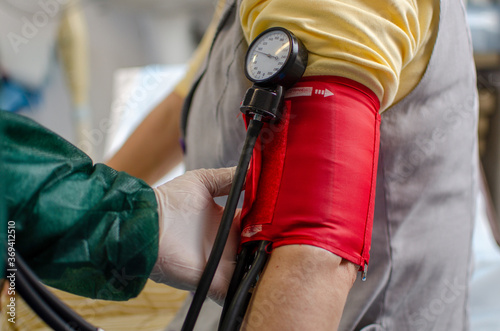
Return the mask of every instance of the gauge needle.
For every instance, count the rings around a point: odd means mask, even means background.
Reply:
[[[270,54],[259,51],[255,51],[257,52],[267,56],[267,57],[276,59],[277,61],[278,59],[278,57],[276,56],[274,56]]]

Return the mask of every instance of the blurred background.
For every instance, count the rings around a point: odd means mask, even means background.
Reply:
[[[3,81],[1,108],[16,111],[33,118],[89,152],[97,162],[103,161],[104,149],[115,90],[115,75],[119,69],[155,64],[164,65],[186,64],[210,21],[217,0],[140,0],[0,0],[0,65]]]
[[[500,75],[500,1],[474,0],[468,0],[467,9],[476,63],[480,108],[479,135],[480,143],[479,148],[488,184],[496,210],[500,210],[500,113],[499,109]]]
[[[169,91],[183,75],[187,64],[211,19],[218,0],[0,0],[0,108],[26,115],[59,134],[88,153],[97,162],[104,162],[142,119]],[[149,281],[139,297],[126,302],[113,302],[88,299],[51,289],[61,299],[91,323],[107,330],[164,330],[182,305],[187,293]],[[0,330],[38,331],[50,330],[19,297],[16,309],[16,324],[8,323],[4,313],[0,314]],[[9,298],[5,292],[0,296],[0,312]],[[172,177],[183,172],[181,167],[168,176]]]
[[[216,6],[215,0],[0,0],[0,108],[26,115],[56,132],[85,151],[97,162],[104,162],[119,146],[134,127],[175,84],[182,76],[190,57],[209,23]],[[486,216],[494,230],[500,223],[496,211],[500,209],[500,1],[486,0],[470,0],[466,2],[478,76],[478,86],[480,98],[479,147],[489,195],[485,197]],[[174,315],[186,294],[176,290],[150,285],[138,300],[123,304],[109,304],[56,292],[87,318],[100,326],[107,326],[109,330],[162,330]],[[500,271],[500,261],[495,239],[500,242],[498,233],[487,227],[475,233],[487,237],[490,246],[480,248],[494,254],[478,262],[489,266],[494,260],[496,271]],[[18,325],[1,325],[2,330],[47,330],[26,307],[24,313],[18,310]],[[482,300],[484,294],[478,290],[472,312],[489,310],[500,300],[500,295],[489,301]],[[474,320],[477,330],[495,330],[479,317]],[[485,242],[483,236],[475,241]],[[484,282],[486,290],[492,285]]]

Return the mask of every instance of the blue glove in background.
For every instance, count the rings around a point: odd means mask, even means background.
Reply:
[[[16,112],[26,108],[30,109],[36,107],[40,103],[42,94],[40,90],[32,90],[28,89],[17,83],[7,78],[2,78],[0,85],[0,109],[5,110],[12,112]]]

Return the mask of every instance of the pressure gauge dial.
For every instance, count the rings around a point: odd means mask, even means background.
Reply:
[[[305,70],[307,63],[307,50],[303,44],[289,31],[283,28],[275,27],[262,32],[250,45],[245,60],[245,73],[248,79],[254,83],[263,86],[282,85],[285,89],[296,83],[302,76]]]

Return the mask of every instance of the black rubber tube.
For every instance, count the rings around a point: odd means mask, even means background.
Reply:
[[[222,255],[230,231],[237,206],[245,180],[248,168],[256,141],[258,137],[263,124],[260,120],[251,119],[249,123],[246,137],[242,152],[237,166],[236,171],[222,218],[212,250],[194,296],[185,320],[181,330],[184,331],[191,331],[193,330],[200,311],[205,300]]]
[[[16,264],[17,270],[16,275],[17,281],[16,285],[20,294],[26,302],[40,317],[46,323],[55,330],[70,330],[95,331],[100,329],[93,326],[72,310],[45,288],[19,255],[16,256]]]
[[[225,318],[228,309],[235,295],[248,266],[248,262],[250,253],[251,253],[249,245],[248,244],[243,246],[241,251],[238,257],[234,272],[229,285],[226,297],[220,319],[219,326],[219,331],[222,326],[222,322]]]
[[[62,330],[72,330],[63,319],[59,316],[48,306],[45,303],[36,293],[36,291],[32,288],[28,282],[21,273],[18,272],[16,275],[16,284],[18,291],[25,301],[31,308],[48,326],[57,331]]]
[[[239,329],[239,325],[243,317],[246,310],[246,305],[249,293],[248,292],[252,284],[256,281],[257,277],[263,269],[267,260],[267,255],[266,248],[270,242],[261,240],[258,244],[258,248],[256,257],[252,264],[252,265],[248,272],[243,279],[228,309],[224,319],[221,323],[222,327],[218,330],[225,331],[236,331]]]

